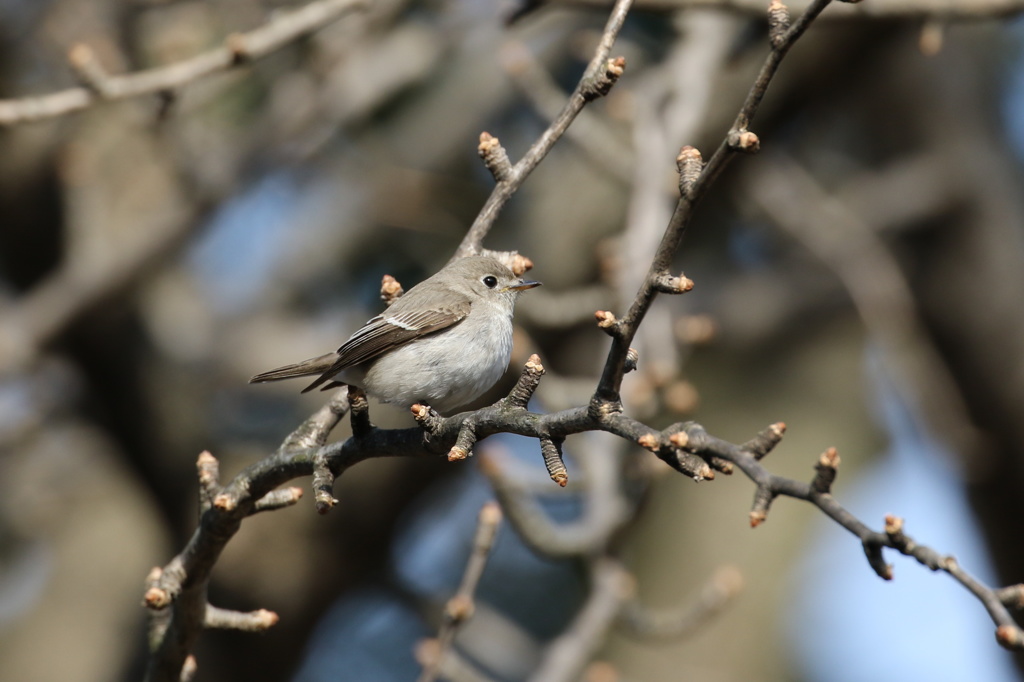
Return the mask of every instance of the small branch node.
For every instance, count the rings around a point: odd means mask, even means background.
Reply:
[[[68,63],[81,83],[102,98],[109,98],[113,96],[109,73],[103,67],[93,49],[84,43],[77,43],[68,52]]]
[[[758,460],[764,458],[781,440],[786,430],[786,425],[782,422],[776,422],[760,432],[752,439],[743,444],[741,447],[752,454]]]
[[[626,66],[626,61],[624,57],[621,56],[607,59],[601,72],[585,79],[581,93],[584,99],[589,102],[607,95],[611,89],[623,74]]]
[[[595,311],[595,318],[599,327],[613,337],[618,331],[618,320],[611,311]]]
[[[667,273],[660,273],[654,281],[654,289],[662,293],[671,294],[679,294],[688,292],[693,289],[694,285],[693,281],[684,275],[674,276]]]
[[[703,169],[704,163],[700,152],[694,147],[687,145],[682,148],[676,160],[679,176],[679,188],[681,196],[688,196],[691,190],[698,179]]]
[[[220,493],[213,498],[212,507],[223,512],[229,512],[234,510],[237,508],[238,500],[236,496],[228,493]]]
[[[551,479],[561,487],[565,487],[568,482],[568,477],[567,470],[564,463],[562,451],[562,439],[557,440],[543,437],[539,439],[541,451],[545,465]]]
[[[760,142],[757,135],[747,130],[735,130],[730,132],[727,138],[727,143],[730,148],[738,152],[751,154],[756,153],[760,150]]]
[[[392,276],[386,273],[382,278],[380,293],[381,298],[387,306],[391,306],[394,302],[404,294],[403,286]]]
[[[677,448],[686,448],[689,443],[689,435],[684,431],[680,431],[672,434],[669,438],[670,443]]]
[[[248,61],[251,57],[246,37],[243,33],[230,33],[225,40],[225,45],[231,56],[232,65],[237,66],[241,65]]]
[[[639,359],[639,352],[634,347],[628,348],[624,365],[624,373],[628,373],[637,370]]]
[[[444,614],[445,619],[453,626],[458,626],[472,618],[475,611],[475,604],[473,598],[468,595],[456,594],[447,601]]]
[[[785,4],[779,0],[772,0],[768,9],[768,16],[769,34],[770,42],[773,48],[780,48],[786,43],[786,33],[790,26],[791,22],[789,10]]]
[[[660,443],[658,438],[653,434],[648,433],[643,435],[638,438],[637,443],[642,447],[653,452],[657,452],[660,448]]]
[[[478,148],[478,152],[486,167],[498,183],[512,178],[513,169],[506,151],[501,145],[499,139],[485,131],[480,134]]]
[[[820,455],[819,459],[815,466],[816,474],[811,484],[812,489],[817,493],[822,494],[826,494],[830,493],[832,485],[837,475],[837,470],[841,460],[835,447],[830,447]]]

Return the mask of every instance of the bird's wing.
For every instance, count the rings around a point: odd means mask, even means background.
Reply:
[[[468,315],[470,308],[469,300],[465,300],[430,309],[412,310],[390,310],[370,320],[350,337],[337,351],[337,361],[302,392],[310,391],[331,379],[340,371],[371,359],[422,336],[442,330],[458,323]]]

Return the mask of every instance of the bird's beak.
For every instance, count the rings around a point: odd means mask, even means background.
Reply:
[[[542,283],[538,281],[527,281],[523,280],[518,284],[505,287],[504,291],[521,291],[533,288],[541,285]]]

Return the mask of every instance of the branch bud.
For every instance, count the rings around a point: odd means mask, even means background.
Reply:
[[[467,458],[469,454],[469,451],[457,445],[452,447],[447,456],[448,461],[451,462],[463,460]]]
[[[512,167],[506,151],[501,145],[499,139],[486,132],[481,133],[479,138],[478,153],[489,171],[498,183],[510,178],[512,171]]]
[[[836,448],[830,447],[820,455],[818,462],[815,466],[816,474],[811,484],[812,489],[819,494],[826,494],[830,493],[831,487],[836,477],[838,467],[841,461]]]
[[[660,445],[658,438],[652,434],[645,434],[638,438],[637,442],[640,446],[653,452],[655,452],[659,449]]]
[[[391,305],[400,297],[404,294],[404,290],[401,284],[391,275],[385,274],[382,278],[381,286],[380,290],[381,298],[387,306]]]
[[[694,282],[684,275],[674,276],[662,272],[654,281],[654,288],[661,293],[672,294],[679,294],[688,292],[694,288]]]
[[[752,154],[760,151],[760,142],[757,135],[747,130],[736,130],[729,133],[727,140],[729,147],[734,150],[739,152]]]
[[[624,73],[626,62],[624,57],[621,56],[607,59],[601,72],[586,80],[581,91],[583,98],[587,101],[592,101],[607,94],[618,80]]]
[[[540,441],[541,450],[545,465],[551,479],[561,487],[566,487],[568,480],[567,472],[564,462],[561,447],[561,441],[548,438],[541,438]]]
[[[628,348],[624,365],[624,373],[628,373],[637,369],[638,366],[639,356],[637,349],[631,347]]]
[[[614,335],[616,325],[618,324],[618,321],[614,314],[609,311],[596,311],[595,316],[598,326],[609,334]]]
[[[701,174],[703,167],[703,160],[699,151],[695,148],[691,146],[684,146],[677,157],[677,169],[680,176],[679,183],[679,189],[682,196],[688,195],[691,189]]]
[[[788,7],[779,0],[772,0],[769,6],[768,11],[769,39],[773,48],[779,48],[785,43],[786,37],[786,33],[791,23]]]

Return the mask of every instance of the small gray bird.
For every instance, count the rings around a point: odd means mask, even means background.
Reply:
[[[538,286],[540,282],[523,280],[494,258],[478,256],[458,259],[408,291],[384,312],[370,320],[347,340],[337,351],[253,376],[250,384],[304,376],[319,375],[302,393],[322,386],[324,390],[342,383],[357,386],[381,401],[407,407],[419,401],[447,414],[475,400],[498,381],[508,366],[512,348],[512,315],[519,292]]]

